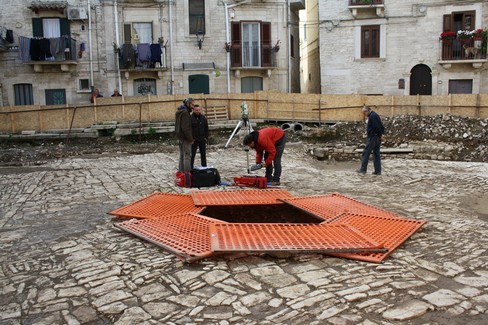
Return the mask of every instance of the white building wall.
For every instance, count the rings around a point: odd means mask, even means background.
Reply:
[[[336,94],[360,94],[409,95],[410,70],[417,64],[426,64],[432,71],[433,80],[432,94],[447,94],[449,80],[458,78],[473,79],[473,92],[486,91],[487,87],[482,81],[487,74],[481,69],[475,69],[470,63],[453,64],[449,70],[439,63],[440,51],[439,35],[442,31],[443,15],[456,11],[476,10],[476,28],[488,26],[486,12],[488,7],[484,2],[460,1],[451,5],[437,1],[425,1],[420,4],[416,1],[392,0],[385,1],[384,17],[377,17],[373,11],[366,13],[360,13],[355,19],[348,7],[348,1],[334,0],[319,0],[320,39],[321,93]],[[362,25],[381,25],[381,45],[380,58],[364,59],[360,57],[360,29]],[[407,86],[403,89],[398,89],[399,79],[405,79]]]
[[[195,35],[189,35],[188,25],[188,1],[133,1],[121,0],[117,1],[119,40],[116,39],[116,26],[114,12],[114,1],[102,1],[92,0],[91,15],[92,27],[90,31],[88,20],[75,20],[70,23],[71,36],[77,41],[77,51],[83,41],[85,49],[77,59],[77,64],[69,66],[69,72],[60,72],[60,65],[44,66],[42,72],[35,72],[32,65],[23,64],[18,57],[18,52],[14,51],[0,53],[0,81],[3,101],[0,105],[14,105],[14,83],[29,83],[33,84],[34,104],[45,105],[45,89],[66,89],[67,104],[90,104],[90,90],[79,90],[80,79],[90,79],[90,86],[98,88],[105,97],[110,96],[114,88],[119,88],[119,79],[123,95],[134,95],[134,78],[152,78],[156,80],[157,94],[170,94],[173,88],[174,94],[185,94],[189,92],[188,77],[194,74],[204,74],[209,76],[210,93],[227,93],[226,53],[224,49],[226,39],[224,6],[222,1],[206,1],[206,34],[202,49],[198,49]],[[295,34],[296,50],[296,58],[288,61],[289,39],[289,31],[287,27],[287,0],[253,1],[234,7],[235,21],[271,21],[272,44],[281,41],[281,50],[276,53],[277,66],[270,69],[241,69],[238,78],[234,70],[230,70],[230,92],[241,92],[241,77],[246,76],[256,76],[263,77],[263,90],[273,90],[298,92],[300,88],[299,81],[299,50],[298,16],[296,12],[291,12],[291,19],[296,28],[291,28],[291,32]],[[157,42],[159,37],[169,40],[171,22],[173,29],[173,47],[167,42],[166,55],[167,69],[159,73],[148,71],[121,73],[119,78],[113,44],[123,45],[123,24],[130,22],[153,22],[153,42]],[[0,15],[3,27],[14,30],[15,41],[13,45],[18,45],[17,36],[32,37],[32,17],[67,17],[64,13],[42,11],[38,15],[28,8],[32,1],[20,0],[0,8]],[[204,63],[215,63],[216,70],[189,71],[183,69],[183,63]],[[87,1],[68,0],[70,6],[87,6]],[[172,21],[169,13],[169,5],[172,5]],[[92,46],[89,45],[89,35],[91,31]],[[90,49],[93,59],[90,65],[89,57]],[[288,74],[289,70],[292,74],[289,82]],[[174,64],[171,70],[171,55]],[[230,5],[239,1],[228,1]]]

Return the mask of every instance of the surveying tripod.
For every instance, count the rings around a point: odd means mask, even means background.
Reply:
[[[248,103],[244,102],[241,105],[241,119],[237,124],[231,135],[228,140],[224,147],[224,148],[228,148],[227,147],[234,136],[241,128],[244,132],[244,136],[253,132],[253,129],[250,121],[249,120],[249,116],[247,104]],[[249,148],[246,146],[244,150],[246,151],[247,163],[247,172],[250,173],[249,164]]]

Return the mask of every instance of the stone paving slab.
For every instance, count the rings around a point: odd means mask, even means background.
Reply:
[[[134,156],[75,158],[52,161],[37,167],[0,169],[0,324],[340,324],[488,324],[488,233],[488,164],[478,163],[392,159],[384,160],[383,176],[357,175],[358,162],[315,161],[301,147],[289,145],[285,151],[283,182],[292,195],[319,195],[336,192],[412,219],[427,220],[426,224],[380,265],[318,254],[232,254],[203,260],[196,264],[186,264],[153,244],[141,240],[113,227],[114,218],[108,212],[156,192],[189,193],[189,189],[175,187],[173,183],[178,154],[173,151]],[[220,149],[211,147],[208,154],[208,162],[218,168],[223,179],[228,181],[246,172],[246,154],[236,148]]]

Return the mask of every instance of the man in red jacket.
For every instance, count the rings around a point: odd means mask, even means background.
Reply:
[[[251,132],[250,134],[246,135],[242,143],[256,150],[256,164],[262,164],[262,166],[266,168],[266,172],[265,176],[272,185],[280,185],[280,179],[282,171],[281,160],[286,142],[286,134],[282,129],[273,127],[265,128],[260,130]],[[274,168],[274,174],[272,173]]]

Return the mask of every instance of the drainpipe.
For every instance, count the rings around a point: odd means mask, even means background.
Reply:
[[[173,28],[172,9],[172,5],[173,1],[168,1],[169,5],[169,37],[170,57],[170,61],[171,81],[171,95],[174,95],[174,72],[173,51]]]
[[[291,11],[290,0],[288,0],[287,3],[287,24],[288,38],[287,42],[288,46],[288,60],[287,64],[288,74],[287,83],[288,93],[292,92],[291,91]]]
[[[114,15],[115,31],[116,47],[119,48],[119,30],[118,15],[117,0],[114,0]],[[118,86],[119,92],[121,95],[123,91],[122,89],[121,78],[120,74],[119,57],[118,58],[119,53],[116,53],[115,58],[117,70],[118,80]]]
[[[229,24],[228,4],[224,2],[225,18],[225,23],[226,39],[226,43],[227,45],[230,41]],[[226,59],[227,89],[227,93],[230,93],[230,51],[226,53]]]
[[[88,36],[89,40],[89,56],[90,76],[90,84],[92,92],[93,94],[94,88],[94,84],[93,63],[92,42],[92,33],[91,12],[91,0],[88,0],[88,18],[89,26],[88,28],[89,32]]]
[[[241,1],[241,2],[230,5],[225,2],[224,1],[225,19],[226,40],[226,44],[227,43],[231,42],[229,28],[230,30],[229,21],[229,15],[228,10],[234,7],[250,2],[250,0],[244,0],[246,1]],[[226,56],[226,61],[227,83],[227,93],[230,93],[230,57],[231,53],[227,51]]]

